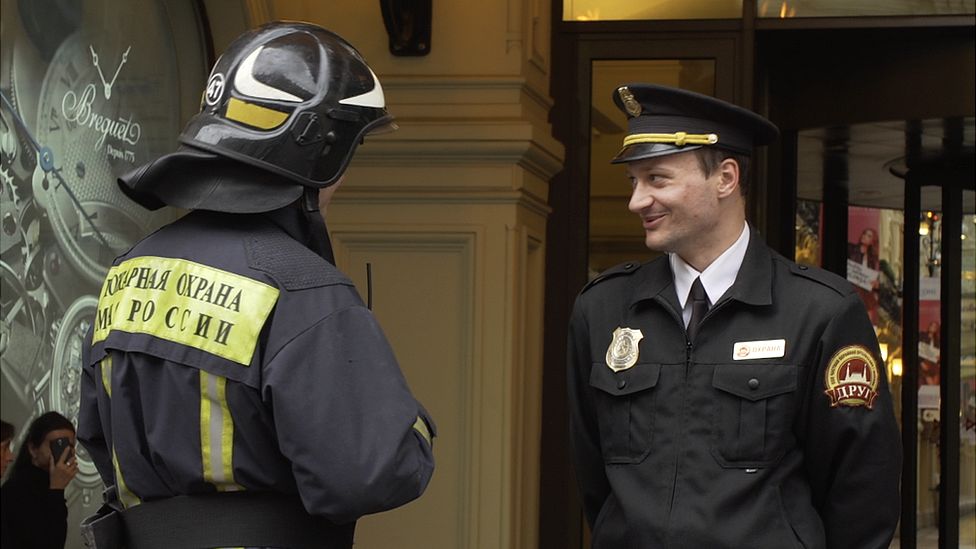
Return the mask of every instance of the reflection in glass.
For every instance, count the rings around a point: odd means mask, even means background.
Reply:
[[[632,0],[563,0],[563,21],[633,20],[719,19],[742,18],[742,0],[660,0],[653,2],[636,2]]]
[[[822,220],[822,207],[819,201],[799,199],[796,206],[795,245],[794,260],[799,264],[819,267],[821,263],[821,246],[822,234],[821,230]]]
[[[918,16],[933,15],[970,14],[976,12],[976,1],[972,0],[935,1],[929,0],[888,0],[881,2],[874,0],[760,0],[757,9],[757,16],[762,18],[827,17],[897,16],[906,15]]]
[[[976,214],[963,215],[961,232],[962,242],[961,289],[960,350],[960,432],[959,481],[960,513],[959,536],[961,547],[976,547],[976,336],[976,252]],[[964,190],[963,197],[964,208],[970,212],[976,201],[976,193]]]

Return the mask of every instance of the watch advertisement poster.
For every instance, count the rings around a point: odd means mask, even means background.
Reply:
[[[0,64],[0,276],[0,390],[3,419],[16,427],[12,449],[18,452],[30,423],[45,411],[58,411],[77,425],[82,347],[93,318],[101,282],[113,260],[149,232],[176,217],[172,210],[147,211],[124,196],[118,188],[116,178],[177,147],[176,139],[183,123],[197,108],[205,74],[206,54],[194,3],[157,0],[97,1],[65,0],[0,0]],[[67,547],[82,547],[76,525],[101,504],[102,481],[83,447],[77,446],[79,472],[64,493],[69,507]]]

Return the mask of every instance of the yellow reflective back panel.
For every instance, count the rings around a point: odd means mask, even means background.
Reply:
[[[93,344],[105,340],[113,330],[146,334],[201,350],[244,365],[250,364],[260,332],[279,295],[278,289],[253,279],[186,260],[148,256],[132,258],[111,268],[103,284],[96,313]]]

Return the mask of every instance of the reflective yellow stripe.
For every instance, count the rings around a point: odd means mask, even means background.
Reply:
[[[413,428],[420,433],[422,437],[426,440],[428,444],[432,444],[432,436],[430,432],[429,428],[424,420],[419,416],[418,416],[414,424],[413,423]]]
[[[660,133],[654,133],[634,134],[626,136],[623,142],[623,146],[644,143],[668,143],[682,146],[687,144],[712,145],[718,143],[719,139],[717,134],[688,134],[685,132],[677,132],[672,134]]]
[[[212,484],[220,491],[235,491],[243,489],[233,481],[233,443],[234,425],[226,399],[226,378],[209,374],[201,369],[200,376],[201,408],[200,413],[201,452],[204,480]]]
[[[113,466],[117,485],[116,487],[118,494],[119,500],[125,508],[128,508],[140,504],[142,500],[129,490],[123,478],[118,459],[114,448],[113,446],[112,455]]]
[[[102,288],[96,313],[93,343],[101,342],[114,330],[132,333],[142,333],[195,348],[244,365],[250,364],[261,330],[279,295],[278,289],[253,279],[185,260],[147,256],[128,260],[110,269]]]
[[[100,362],[101,376],[103,387],[107,395],[111,398],[111,384],[112,362],[111,356],[107,356]]]
[[[116,482],[116,487],[119,499],[123,506],[127,508],[140,504],[141,500],[133,493],[129,490],[124,481],[113,443],[112,454],[112,461]],[[111,398],[111,385],[112,363],[111,356],[106,356],[100,363],[102,385],[108,396]]]
[[[238,121],[253,127],[267,130],[275,128],[281,125],[288,118],[288,113],[283,112],[240,100],[236,98],[231,98],[228,103],[225,115],[227,119]]]

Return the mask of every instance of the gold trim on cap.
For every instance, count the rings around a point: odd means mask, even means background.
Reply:
[[[719,138],[717,134],[689,134],[685,132],[677,132],[672,134],[662,133],[650,133],[634,134],[626,136],[623,141],[623,146],[644,143],[667,143],[679,146],[690,145],[713,145],[719,143]]]

